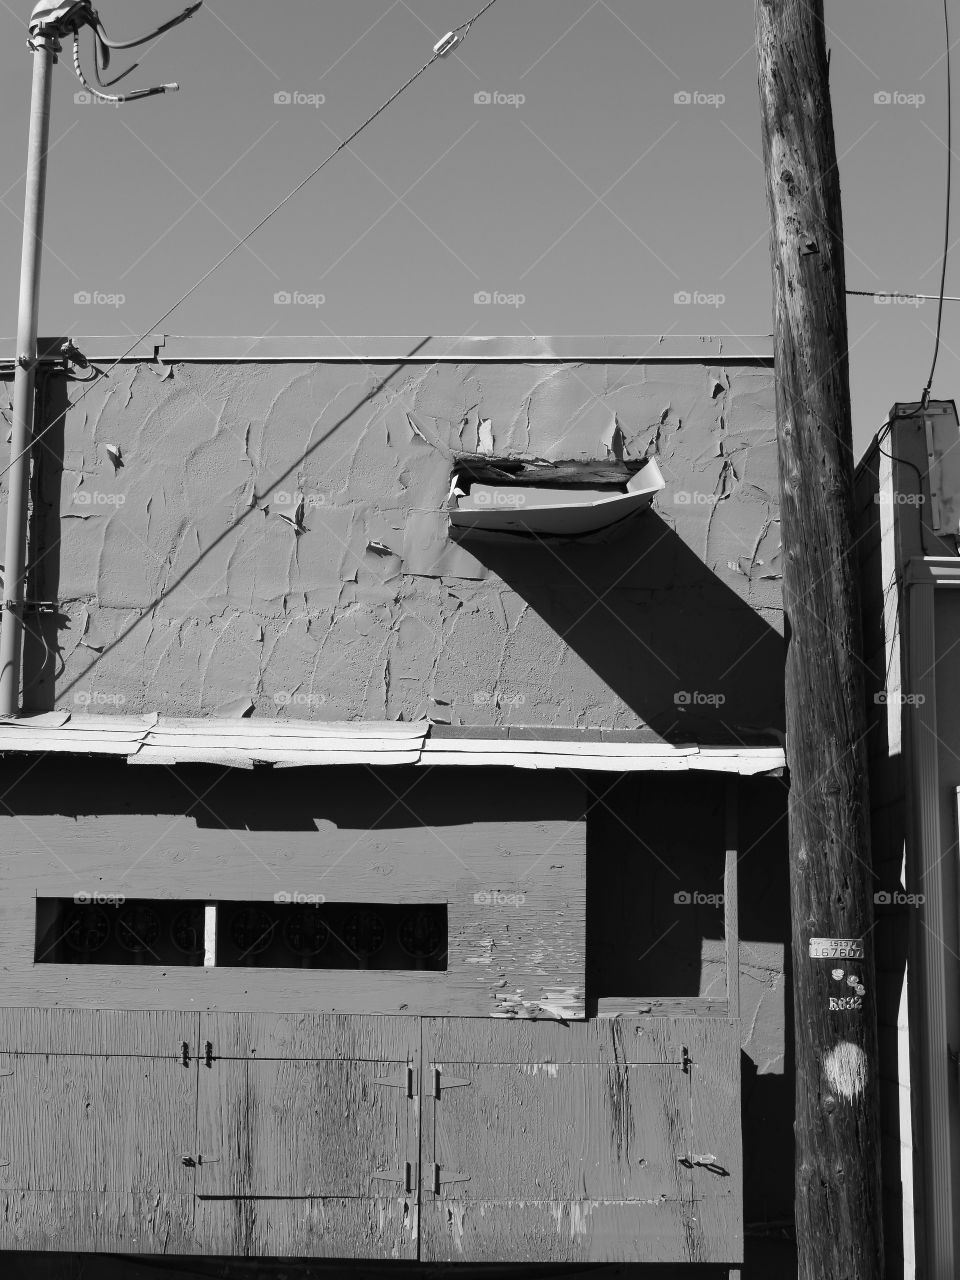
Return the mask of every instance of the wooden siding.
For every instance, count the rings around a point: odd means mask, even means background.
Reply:
[[[613,1261],[738,1262],[742,1260],[738,1027],[723,1020],[617,1019],[568,1028],[500,1028],[459,1020],[424,1020],[423,1066],[426,1079],[439,1064],[440,1092],[424,1087],[423,1161],[439,1165],[439,1191],[422,1176],[421,1258],[433,1261]],[[444,1076],[466,1082],[443,1088]],[[712,1169],[696,1163],[709,1156]]]
[[[29,822],[0,817],[0,838],[8,855],[0,866],[0,950],[6,1006],[127,1009],[174,1009],[521,1017],[583,1018],[585,971],[585,823],[582,785],[574,778],[533,778],[496,809],[501,818],[493,821],[477,787],[424,776],[386,791],[365,771],[319,793],[279,785],[276,798],[251,787],[250,811],[240,812],[240,799],[217,798],[218,819],[181,813],[31,816]],[[37,897],[72,897],[77,891],[141,898],[272,901],[278,892],[324,895],[328,902],[447,903],[450,952],[447,972],[198,967],[33,963]]]
[[[0,1053],[0,1249],[485,1261],[649,1261],[738,1263],[742,1258],[738,1024],[719,1018],[618,1017],[574,1024],[447,1018],[226,1014],[97,1014],[19,1009],[0,1010],[0,1043],[25,1047]],[[180,1056],[183,1039],[190,1050],[186,1067]]]
[[[179,1053],[181,1041],[196,1044],[197,1014],[129,1014],[3,1009],[0,1020],[0,1249],[156,1252],[189,1252],[193,1235],[193,1179],[181,1160],[196,1144],[196,1067],[183,1067]]]
[[[215,1055],[210,1066],[199,1065],[198,1116],[198,1236],[211,1253],[239,1254],[417,1258],[415,1171],[420,1132],[414,1097],[407,1094],[407,1069],[419,1056],[419,1021],[415,1018],[262,1019],[217,1014],[202,1017],[201,1040],[210,1040]],[[408,1163],[411,1171],[409,1189],[403,1174]]]

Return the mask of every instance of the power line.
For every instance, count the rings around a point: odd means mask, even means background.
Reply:
[[[952,106],[951,55],[948,0],[943,0],[944,19],[946,42],[947,125],[947,158],[944,242],[937,322],[933,359],[929,375],[920,400],[921,409],[926,409],[929,401],[939,351],[949,244],[952,164]]]
[[[954,296],[939,294],[932,295],[894,291],[871,291],[846,289],[846,295],[851,296],[882,298],[892,301],[897,300],[939,300],[943,302],[960,302],[960,296]]]
[[[465,37],[474,23],[494,5],[497,0],[488,0],[481,9],[465,22],[451,31],[438,42],[431,57],[350,134],[340,143],[192,285],[119,356],[101,373],[106,377],[169,317],[188,298],[240,249],[281,209],[296,195],[333,159],[348,146],[419,78],[426,71]],[[70,403],[61,413],[39,432],[35,434],[29,445],[12,459],[0,472],[1,478],[77,405],[90,393],[86,390]]]

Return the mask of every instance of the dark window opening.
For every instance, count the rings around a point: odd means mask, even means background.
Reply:
[[[446,904],[377,904],[361,903],[220,901],[212,903],[162,899],[133,899],[97,894],[69,898],[37,900],[35,963],[80,964],[141,964],[175,966],[446,971],[447,967],[448,927]]]
[[[297,967],[326,969],[423,970],[442,971],[447,969],[447,904],[416,905],[335,903],[313,905],[236,902],[218,903],[216,962],[217,966]]]

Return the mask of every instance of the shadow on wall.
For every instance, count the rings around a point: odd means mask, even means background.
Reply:
[[[668,741],[738,742],[784,727],[783,685],[784,639],[749,603],[723,583],[665,521],[652,511],[629,519],[597,541],[549,540],[533,535],[470,535],[458,539],[480,563],[500,578],[541,617],[655,734]]]
[[[54,707],[56,674],[59,666],[59,631],[69,626],[69,618],[57,603],[60,574],[61,519],[60,512],[65,422],[70,381],[41,367],[37,390],[37,422],[50,425],[44,433],[42,443],[34,450],[30,497],[32,512],[28,546],[29,560],[25,594],[23,661],[23,704],[26,709],[48,710]],[[77,518],[82,518],[83,508],[77,508]]]
[[[726,984],[722,895],[724,887],[724,779],[713,775],[631,775],[611,781],[609,775],[584,775],[588,788],[587,859],[587,987],[589,1016],[603,997],[725,996]],[[783,779],[754,778],[740,781],[738,894],[740,922],[741,1067],[745,1221],[756,1234],[758,1248],[790,1243],[782,1235],[793,1214],[794,1094],[790,907],[786,820],[786,786]]]
[[[5,756],[2,761],[3,790],[8,811],[23,817],[81,818],[120,815],[138,818],[168,816],[183,820],[184,830],[214,830],[239,833],[234,847],[239,858],[248,850],[241,833],[317,832],[320,820],[339,830],[358,833],[499,821],[531,821],[549,817],[575,822],[583,818],[584,798],[580,785],[571,785],[566,770],[515,770],[502,767],[431,768],[403,765],[385,767],[340,765],[311,768],[274,769],[271,765],[247,770],[212,764],[135,767],[122,760],[70,756],[68,769],[47,758],[47,767],[56,770],[56,787],[34,756]]]

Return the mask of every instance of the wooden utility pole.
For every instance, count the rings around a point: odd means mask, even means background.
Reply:
[[[772,232],[777,430],[779,457],[784,600],[787,626],[786,709],[796,1060],[796,1216],[800,1280],[881,1280],[883,1271],[880,1176],[876,997],[872,951],[873,894],[867,798],[862,640],[853,512],[853,461],[840,189],[828,81],[822,0],[756,0],[763,149]]]

